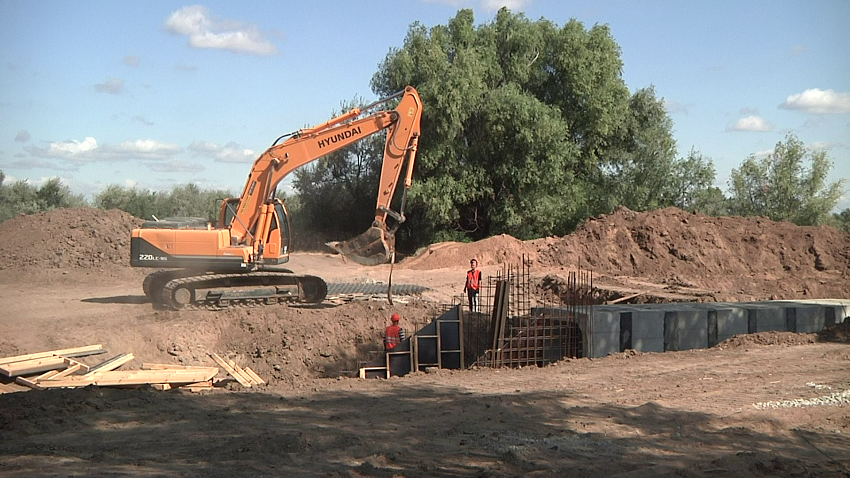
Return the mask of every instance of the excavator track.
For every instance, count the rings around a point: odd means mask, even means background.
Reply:
[[[144,285],[146,295],[154,302],[164,307],[175,310],[204,309],[218,310],[233,307],[272,305],[283,303],[321,303],[327,295],[327,284],[319,277],[307,275],[296,275],[290,271],[284,272],[221,273],[196,274],[185,271],[157,271],[146,278]]]

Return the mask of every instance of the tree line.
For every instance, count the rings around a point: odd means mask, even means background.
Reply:
[[[757,215],[804,225],[829,224],[850,232],[850,209],[831,215],[843,191],[843,182],[828,183],[827,175],[832,165],[825,151],[810,151],[793,134],[776,144],[772,154],[763,157],[749,156],[731,173],[727,195],[715,185],[714,163],[696,150],[678,158],[669,114],[651,86],[630,93],[623,79],[620,49],[606,25],[587,27],[573,19],[561,27],[545,19],[534,21],[503,8],[492,21],[475,27],[472,10],[462,10],[446,24],[428,28],[416,23],[410,26],[402,47],[390,51],[372,78],[372,90],[383,97],[414,84],[423,100],[422,138],[406,211],[407,224],[398,233],[399,248],[408,252],[427,244],[447,240],[470,241],[505,233],[521,239],[568,234],[586,218],[611,212],[620,204],[638,212],[671,206],[712,215]],[[295,194],[287,199],[295,232],[309,245],[351,237],[371,225],[384,139],[376,135],[294,171]],[[140,218],[186,216],[216,219],[218,199],[233,196],[227,191],[208,191],[189,184],[158,192],[112,185],[88,202],[54,178],[37,188],[22,180],[7,186],[0,172],[0,222],[17,214],[80,205],[121,209]],[[343,105],[343,111],[365,103],[357,98]]]

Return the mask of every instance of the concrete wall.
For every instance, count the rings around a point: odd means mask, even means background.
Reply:
[[[748,313],[746,309],[728,304],[719,304],[715,307],[708,309],[709,319],[714,315],[716,330],[716,339],[709,341],[708,346],[710,347],[722,342],[736,335],[744,334],[748,333]],[[709,326],[709,335],[712,335],[712,328]]]
[[[784,307],[772,302],[751,302],[740,304],[748,311],[748,333],[752,333],[776,331],[787,331],[787,320]]]
[[[615,353],[620,352],[620,308],[607,306],[593,307],[591,315],[587,324],[583,328],[580,320],[580,327],[583,331],[585,336],[584,344],[585,354],[586,357],[601,357]]]
[[[635,308],[629,312],[625,311],[621,312],[621,331],[622,331],[626,314],[630,314],[631,318],[631,343],[623,343],[623,350],[629,348],[645,352],[664,352],[664,340],[665,312],[661,310],[657,310],[645,308]]]
[[[838,323],[850,315],[850,300],[826,300],[752,302],[746,303],[685,303],[593,306],[590,317],[580,318],[580,328],[584,336],[584,356],[589,357],[601,357],[628,349],[652,352],[683,350],[712,347],[736,335],[751,333],[775,331],[787,331],[803,333],[817,333],[830,324],[833,316]]]
[[[688,350],[708,347],[708,310],[685,306],[675,310],[669,310],[664,313],[664,351]]]

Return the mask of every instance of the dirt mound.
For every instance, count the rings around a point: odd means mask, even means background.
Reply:
[[[775,222],[764,218],[712,217],[671,208],[641,213],[620,208],[612,214],[589,219],[572,234],[523,242],[508,235],[495,236],[473,243],[450,242],[434,244],[398,263],[398,268],[416,270],[436,270],[448,268],[466,268],[470,258],[476,257],[487,273],[494,272],[492,265],[519,264],[523,255],[533,263],[532,273],[580,267],[614,278],[628,277],[645,284],[624,285],[642,292],[650,283],[672,293],[693,289],[711,300],[725,301],[841,297],[850,297],[850,235],[828,227],[802,227],[786,222]],[[23,268],[31,272],[41,269],[61,269],[116,270],[113,266],[128,267],[130,231],[142,221],[121,211],[78,208],[17,217],[0,225],[0,269]]]
[[[751,334],[737,335],[725,340],[716,346],[719,348],[737,348],[758,345],[772,346],[779,345],[785,346],[811,344],[817,342],[817,334],[813,334],[786,332],[761,332]]]
[[[786,222],[777,222],[758,217],[714,217],[685,212],[675,207],[641,213],[620,208],[613,214],[588,220],[574,233],[559,239],[549,239],[538,242],[540,264],[546,265],[572,265],[580,261],[597,270],[645,276],[665,275],[672,271],[693,276],[703,274],[783,274],[789,272],[844,271],[850,263],[850,235],[829,227],[802,227]]]
[[[131,231],[143,222],[139,219],[120,210],[102,210],[90,208],[61,209],[30,215],[21,215],[0,224],[0,269],[34,268],[91,269],[119,266],[129,267],[129,248]]]
[[[647,278],[670,289],[695,288],[710,291],[716,300],[747,300],[838,297],[850,297],[850,235],[829,227],[804,227],[757,217],[712,217],[671,208],[639,213],[621,207],[613,214],[589,219],[571,235],[526,241],[503,235],[472,243],[446,243],[434,244],[415,256],[402,261],[402,266],[417,269],[434,269],[465,265],[470,257],[477,257],[482,266],[505,263],[518,263],[522,254],[534,262],[535,271],[579,267],[608,275]]]
[[[471,258],[476,258],[480,265],[511,264],[519,264],[524,253],[530,260],[536,260],[536,253],[532,246],[509,235],[503,234],[472,243],[446,242],[431,245],[420,251],[414,256],[407,258],[400,263],[400,267],[419,270],[428,270],[458,267],[467,267]]]
[[[850,320],[845,320],[843,323],[827,326],[818,334],[819,341],[833,342],[850,343]]]

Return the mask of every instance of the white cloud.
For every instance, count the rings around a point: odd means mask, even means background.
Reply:
[[[31,137],[29,132],[25,130],[20,130],[16,135],[14,139],[17,142],[27,142],[29,141]]]
[[[760,150],[753,153],[752,154],[755,158],[759,159],[768,157],[774,153],[774,149],[769,149],[767,150]]]
[[[140,59],[138,56],[128,55],[129,56],[125,56],[124,61],[123,59],[124,64],[130,66],[134,67],[138,67],[140,64]]]
[[[223,146],[210,142],[194,142],[187,148],[200,156],[206,156],[211,157],[219,162],[236,163],[251,163],[256,159],[257,155],[253,150],[242,147],[235,143],[231,142]]]
[[[174,34],[188,37],[189,45],[195,48],[206,48],[227,50],[236,53],[241,53],[257,55],[271,55],[277,52],[276,46],[263,37],[263,35],[256,27],[245,25],[240,22],[228,20],[220,20],[211,16],[207,8],[201,5],[191,5],[183,8],[171,14],[165,23],[166,30]]]
[[[482,4],[485,9],[490,10],[497,10],[502,7],[506,7],[513,12],[518,12],[531,3],[531,0],[483,0]]]
[[[184,172],[200,172],[205,170],[205,167],[199,164],[191,163],[180,161],[170,161],[166,162],[158,162],[152,163],[148,166],[152,171],[159,172],[177,173]]]
[[[663,97],[662,101],[667,112],[671,114],[682,113],[686,115],[689,114],[689,106],[685,104],[680,103],[664,98]]]
[[[60,159],[79,164],[101,161],[148,160],[162,160],[169,159],[182,152],[183,148],[178,145],[170,144],[152,140],[125,141],[116,146],[105,144],[100,146],[94,137],[88,137],[81,141],[75,140],[49,143],[47,147],[29,147],[24,149],[35,157]]]
[[[98,145],[96,139],[92,137],[86,137],[82,142],[73,140],[62,142],[49,143],[45,157],[53,157],[64,158],[87,154],[92,151],[97,149]]]
[[[773,125],[772,125],[759,116],[752,115],[740,119],[731,126],[727,127],[727,131],[756,132],[767,132],[773,130]]]
[[[806,113],[817,114],[827,114],[846,113],[850,112],[850,93],[841,93],[830,89],[826,90],[815,89],[808,89],[801,93],[788,96],[786,101],[779,105],[779,108],[785,109],[802,111]]]
[[[124,79],[108,79],[106,82],[94,85],[95,91],[100,93],[119,94],[121,93],[124,87]]]

